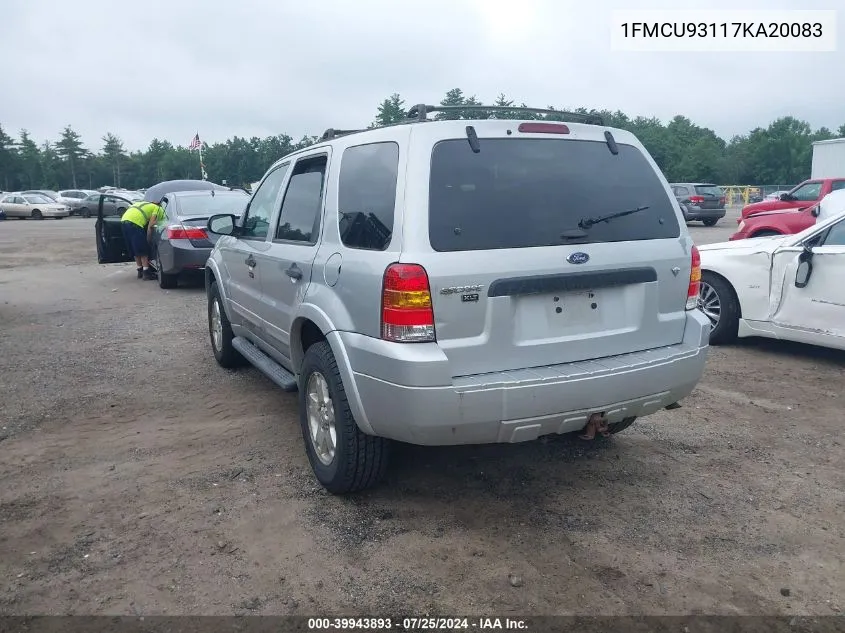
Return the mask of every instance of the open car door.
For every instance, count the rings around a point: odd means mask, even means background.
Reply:
[[[130,254],[123,235],[120,216],[104,216],[103,211],[106,194],[101,194],[99,198],[95,230],[98,264],[130,262],[135,260]]]

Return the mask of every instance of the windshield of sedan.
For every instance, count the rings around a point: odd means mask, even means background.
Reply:
[[[34,204],[53,204],[54,200],[51,199],[46,196],[42,195],[29,194],[23,196],[25,200],[29,203]]]

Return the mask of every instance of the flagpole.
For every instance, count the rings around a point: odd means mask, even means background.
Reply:
[[[206,180],[206,174],[203,162],[202,155],[202,143],[201,140],[198,148],[201,171],[201,178],[202,180]]]

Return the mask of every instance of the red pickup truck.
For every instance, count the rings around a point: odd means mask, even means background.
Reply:
[[[760,202],[747,205],[741,210],[741,217],[737,220],[738,224],[752,215],[762,212],[789,210],[799,210],[809,208],[819,201],[832,191],[845,189],[845,177],[832,179],[813,179],[802,182],[787,193],[782,195],[779,200],[764,200]]]

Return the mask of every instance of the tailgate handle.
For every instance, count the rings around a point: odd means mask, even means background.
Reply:
[[[301,269],[300,270],[294,261],[289,268],[285,269],[284,273],[292,279],[297,280],[301,279],[303,275]]]

